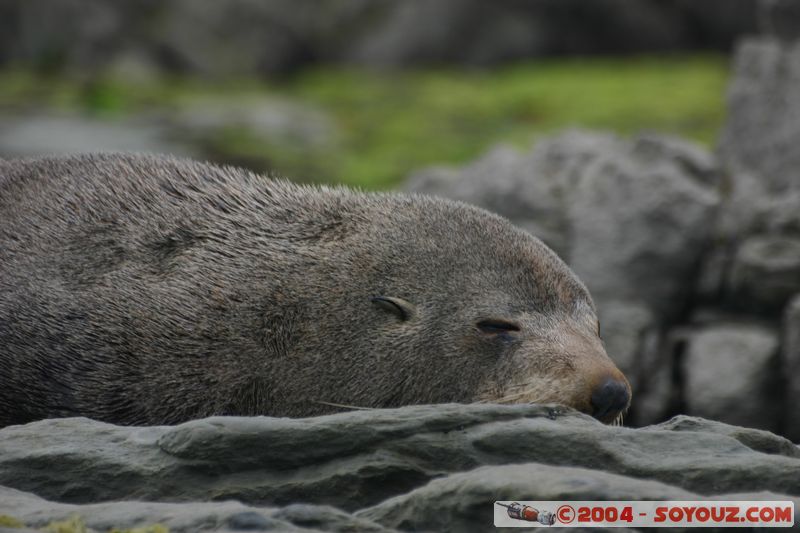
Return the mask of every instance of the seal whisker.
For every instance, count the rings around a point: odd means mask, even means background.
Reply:
[[[520,392],[513,394],[506,395],[499,398],[495,399],[488,400],[488,402],[495,403],[513,403],[517,400],[531,393],[531,389],[527,389]],[[540,400],[535,400],[531,399],[526,401],[526,403],[540,403]]]
[[[372,407],[354,406],[352,405],[342,404],[317,400],[313,400],[312,403],[314,403],[328,406],[346,409],[355,410],[373,410],[377,408]]]

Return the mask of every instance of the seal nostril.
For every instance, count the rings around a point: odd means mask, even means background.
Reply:
[[[626,407],[630,399],[627,385],[622,381],[610,377],[594,390],[591,396],[591,402],[593,409],[592,416],[601,420],[609,418],[618,414]]]

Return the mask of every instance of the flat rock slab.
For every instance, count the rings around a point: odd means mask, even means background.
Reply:
[[[0,484],[10,488],[0,493],[0,511],[34,527],[75,514],[85,517],[89,528],[138,527],[174,518],[168,525],[174,531],[229,528],[234,516],[251,516],[254,530],[304,528],[326,531],[381,529],[451,531],[491,531],[492,503],[498,499],[692,499],[746,493],[762,498],[800,500],[800,447],[768,432],[683,416],[658,426],[636,429],[605,426],[587,416],[559,406],[525,405],[445,405],[349,412],[307,419],[218,417],[194,421],[173,427],[122,427],[79,418],[42,421],[0,430]]]
[[[0,123],[0,157],[30,157],[45,154],[65,154],[111,152],[140,152],[169,153],[185,156],[191,156],[195,153],[188,146],[172,141],[168,131],[159,122],[142,119],[127,121],[122,123],[69,115],[63,116],[37,115],[36,116],[4,117]]]
[[[80,505],[58,503],[45,500],[32,494],[0,486],[0,515],[12,516],[27,527],[38,529],[56,523],[68,522],[78,523],[93,531],[104,532],[123,529],[140,528],[158,533],[160,528],[165,533],[191,533],[205,531],[270,531],[293,532],[329,531],[362,531],[368,533],[379,533],[392,531],[366,519],[357,517],[331,507],[308,505],[293,505],[282,508],[251,507],[235,501],[216,502],[170,503],[127,501]],[[15,528],[10,531],[21,531]]]
[[[476,524],[492,523],[492,507],[486,503],[496,500],[531,500],[535,501],[566,500],[703,500],[703,496],[659,482],[639,480],[582,468],[557,467],[541,464],[524,464],[485,467],[435,480],[424,487],[356,513],[358,517],[368,518],[400,530],[415,531],[423,530],[438,531],[490,531],[489,526],[476,530]],[[794,501],[796,507],[800,498],[778,497],[770,492],[731,495],[714,498],[722,500],[761,500],[778,499]],[[612,531],[627,531],[613,527]]]

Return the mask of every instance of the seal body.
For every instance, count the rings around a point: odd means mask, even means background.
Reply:
[[[110,154],[0,162],[0,426],[51,417],[82,416],[120,424],[168,424],[211,415],[307,416],[336,411],[338,406],[385,407],[419,403],[492,401],[563,403],[611,422],[629,404],[630,388],[604,351],[591,298],[585,288],[563,262],[541,242],[498,216],[468,205],[424,196],[362,193],[342,188],[301,186],[244,171],[166,157]]]

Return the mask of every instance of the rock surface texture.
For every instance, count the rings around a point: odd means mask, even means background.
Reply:
[[[77,516],[93,531],[161,524],[173,532],[192,531],[492,531],[492,507],[494,500],[601,499],[733,499],[787,499],[800,503],[800,448],[771,433],[688,417],[677,417],[662,425],[638,429],[605,426],[589,417],[558,406],[513,405],[444,405],[352,412],[307,419],[213,417],[172,427],[120,427],[84,419],[51,420],[0,429],[0,512],[34,529]]]
[[[692,371],[686,372],[687,411],[715,420],[724,419],[747,427],[773,428],[780,424],[782,414],[779,410],[764,411],[764,405],[777,405],[781,400],[777,395],[779,391],[778,377],[778,337],[776,332],[764,327],[751,324],[717,323],[700,329],[689,336],[683,367]],[[761,398],[760,402],[741,401],[744,398]],[[718,387],[717,383],[723,383],[726,388]]]
[[[787,376],[786,383],[786,404],[790,406],[800,406],[800,380],[790,378],[800,375],[800,293],[787,305],[783,325],[784,332],[781,362],[782,375]],[[796,442],[800,440],[800,409],[793,408],[784,410],[784,427],[787,428],[787,434]]]
[[[225,140],[232,132],[277,150],[301,153],[335,144],[338,132],[334,123],[326,113],[309,105],[302,105],[283,99],[254,95],[233,101],[229,98],[215,97],[196,98],[187,102],[155,105],[134,119],[94,117],[44,110],[31,114],[14,110],[0,116],[0,158],[10,158],[106,152],[166,153],[198,159],[209,158],[223,159],[229,163],[265,172],[274,171],[275,165],[270,158],[271,149],[249,155],[240,153],[228,146]],[[308,174],[293,177],[311,179],[314,167],[309,165]]]
[[[458,199],[496,211],[538,236],[562,255],[588,286],[596,301],[607,350],[631,380],[635,398],[629,421],[638,425],[655,423],[680,412],[776,431],[800,443],[800,420],[794,414],[800,398],[800,343],[796,342],[797,312],[790,302],[800,297],[800,85],[800,45],[796,1],[766,0],[759,5],[762,34],[739,43],[729,95],[728,117],[716,155],[672,137],[642,135],[628,141],[609,134],[573,131],[542,141],[528,154],[500,146],[463,169],[433,168],[417,172],[408,179],[407,189]]]

